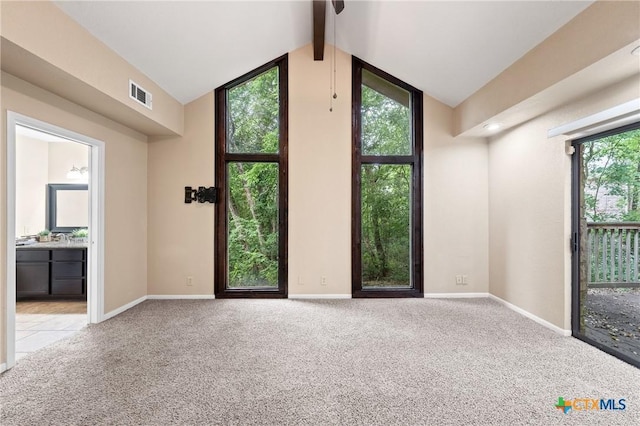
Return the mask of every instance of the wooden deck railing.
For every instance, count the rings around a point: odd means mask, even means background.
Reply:
[[[589,288],[629,288],[633,287],[640,288],[640,222],[629,222],[625,223],[587,223],[587,275]]]

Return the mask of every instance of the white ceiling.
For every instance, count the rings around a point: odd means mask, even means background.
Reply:
[[[535,1],[370,1],[345,0],[345,11],[337,17],[337,46],[413,85],[450,106],[456,106],[592,3],[588,1],[539,0]],[[286,1],[256,1],[55,1],[61,9],[182,103],[187,103],[225,83],[285,53],[312,42],[312,0]],[[333,43],[333,30],[327,26],[327,43]]]

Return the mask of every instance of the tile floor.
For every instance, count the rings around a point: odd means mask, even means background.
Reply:
[[[66,338],[70,336],[87,325],[87,314],[43,314],[45,313],[34,314],[16,313],[16,361],[59,340]]]

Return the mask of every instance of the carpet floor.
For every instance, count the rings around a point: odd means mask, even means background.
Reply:
[[[354,299],[350,300],[223,300],[147,301],[104,323],[89,326],[74,336],[22,359],[14,368],[0,376],[0,425],[172,425],[255,424],[278,425],[333,424],[376,425],[640,425],[640,370],[573,338],[560,336],[489,299]],[[554,408],[559,398],[626,399],[626,410],[562,411]]]

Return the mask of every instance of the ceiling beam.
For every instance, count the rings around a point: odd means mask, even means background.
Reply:
[[[343,11],[344,7],[344,0],[332,0],[332,2],[336,15],[340,14]]]
[[[324,54],[325,32],[326,0],[313,0],[313,35],[314,57],[314,61],[322,61]]]

